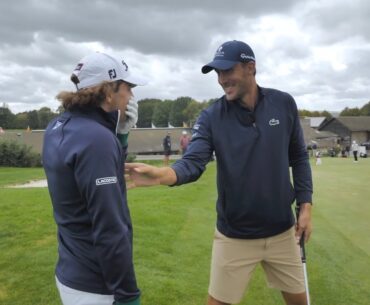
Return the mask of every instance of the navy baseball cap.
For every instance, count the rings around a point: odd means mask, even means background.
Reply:
[[[214,57],[213,61],[202,67],[202,73],[205,74],[213,70],[213,69],[226,70],[232,68],[236,63],[241,62],[247,62],[251,61],[255,62],[255,56],[253,51],[249,45],[241,41],[233,40],[234,41],[229,41],[222,44],[217,50]]]

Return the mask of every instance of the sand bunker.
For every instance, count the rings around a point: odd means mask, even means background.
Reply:
[[[47,180],[45,179],[41,180],[38,180],[30,181],[24,184],[12,185],[5,186],[8,188],[32,188],[36,187],[38,188],[43,187],[47,187]]]

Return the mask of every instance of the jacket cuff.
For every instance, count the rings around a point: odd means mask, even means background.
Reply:
[[[129,133],[125,134],[117,134],[117,137],[119,141],[120,142],[122,147],[126,147],[128,144],[128,137]]]
[[[127,302],[120,301],[120,302],[115,301],[113,304],[114,305],[140,305],[140,296],[135,299]]]
[[[299,205],[303,203],[311,203],[312,205],[312,192],[300,192],[296,194],[296,199],[297,205]]]
[[[181,168],[179,165],[178,167],[176,163],[174,164],[172,164],[171,168],[173,169],[176,175],[177,179],[176,178],[176,183],[172,185],[169,185],[170,187],[177,186],[184,184],[184,181],[182,181],[181,176],[182,175],[178,173],[181,172]]]

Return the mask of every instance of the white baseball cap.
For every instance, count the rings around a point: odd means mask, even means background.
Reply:
[[[129,68],[125,61],[104,53],[97,52],[86,56],[81,59],[72,73],[77,77],[78,81],[76,85],[78,91],[79,90],[95,86],[105,81],[111,82],[119,80],[122,80],[135,86],[138,85],[144,85],[148,82],[144,79],[133,75],[129,72]]]

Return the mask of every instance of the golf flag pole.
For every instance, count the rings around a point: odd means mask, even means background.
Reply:
[[[305,244],[304,237],[304,231],[299,241],[301,257],[301,260],[303,265],[304,277],[305,287],[306,293],[307,305],[310,305],[310,299],[309,290],[307,273],[306,262]],[[296,216],[297,224],[299,217],[300,209],[299,205],[296,205]]]

